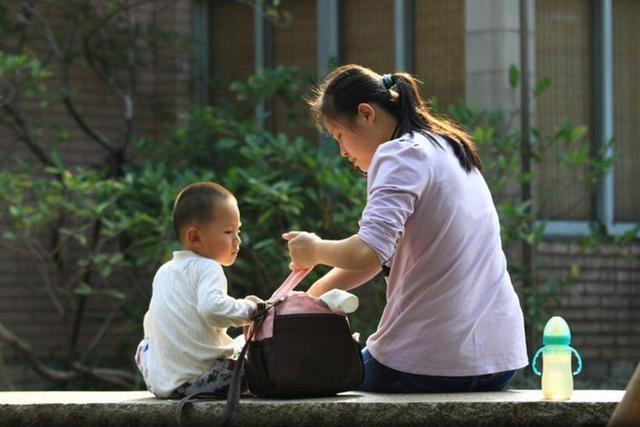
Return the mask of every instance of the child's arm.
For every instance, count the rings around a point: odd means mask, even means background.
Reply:
[[[203,285],[203,292],[198,291],[198,304],[197,306],[198,314],[203,317],[210,326],[224,328],[232,326],[242,326],[250,323],[250,316],[254,313],[257,308],[257,304],[253,301],[246,299],[236,299],[229,296],[217,289],[208,289]]]
[[[356,235],[342,240],[324,240],[312,233],[292,231],[283,234],[283,238],[288,241],[289,250],[292,261],[291,269],[309,268],[317,264],[323,264],[347,270],[371,271],[375,268],[380,268],[380,261],[375,252]]]
[[[341,289],[347,291],[358,287],[366,283],[376,276],[381,270],[381,266],[376,266],[368,270],[346,270],[338,268],[334,268],[314,283],[307,292],[310,295],[319,297],[326,292],[332,289]]]
[[[197,293],[197,309],[198,313],[210,326],[224,328],[231,326],[242,326],[249,323],[251,315],[257,310],[257,303],[249,299],[236,299],[226,294],[226,279],[220,265],[214,262],[208,262],[201,266],[200,276]]]

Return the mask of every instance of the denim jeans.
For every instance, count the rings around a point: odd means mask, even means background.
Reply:
[[[454,377],[420,375],[403,372],[381,365],[365,347],[362,351],[364,366],[364,380],[358,389],[362,391],[396,393],[438,393],[461,392],[500,391],[511,382],[517,371],[507,371],[498,373],[476,376]]]

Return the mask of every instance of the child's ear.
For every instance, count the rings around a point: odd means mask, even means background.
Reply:
[[[186,242],[190,245],[196,245],[200,243],[200,237],[198,228],[194,226],[189,226],[185,231],[185,238]]]
[[[374,121],[375,117],[375,110],[372,106],[371,104],[365,103],[360,103],[357,108],[358,115],[366,122],[368,123],[372,123]]]

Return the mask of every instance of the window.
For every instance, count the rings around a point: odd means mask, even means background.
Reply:
[[[288,12],[292,15],[291,23],[284,25],[271,25],[272,64],[276,66],[294,66],[302,69],[308,73],[309,77],[315,76],[317,67],[317,46],[316,42],[317,24],[317,8],[316,1],[310,0],[286,0],[279,5],[279,9]],[[292,128],[292,122],[286,118],[288,109],[280,99],[272,104],[271,126],[277,132],[282,132],[293,138],[301,134],[308,138],[313,138],[315,133],[310,127],[305,127],[300,123],[296,123]],[[309,117],[299,110],[304,107],[299,104],[295,106],[299,116]]]
[[[615,0],[612,5],[613,13],[612,37],[613,53],[613,125],[617,156],[614,167],[614,222],[640,222],[640,154],[640,3],[636,0]]]
[[[535,125],[544,135],[552,135],[562,120],[569,119],[574,126],[584,125],[588,127],[587,142],[593,145],[593,62],[592,25],[591,27],[592,9],[590,0],[568,0],[559,2],[555,0],[536,0],[535,54],[536,81],[549,77],[552,85],[536,100]],[[546,152],[540,164],[539,179],[536,183],[536,195],[537,217],[552,220],[589,220],[595,217],[595,208],[592,189],[585,181],[580,179],[585,170],[572,170],[554,160],[567,151],[556,145]]]
[[[586,137],[595,152],[612,138],[615,142],[615,158],[613,167],[604,177],[601,183],[592,188],[579,178],[581,171],[571,171],[551,161],[554,156],[562,153],[562,148],[554,148],[542,164],[541,178],[538,183],[538,217],[550,220],[547,233],[551,235],[576,235],[589,233],[588,221],[599,220],[610,234],[618,235],[633,229],[640,221],[640,191],[637,186],[640,176],[640,169],[636,167],[640,159],[640,145],[637,138],[640,133],[640,105],[637,101],[640,94],[640,46],[637,42],[640,38],[640,2],[632,0],[567,0],[560,2],[549,0],[536,0],[536,78],[551,77],[551,88],[537,100],[536,111],[537,127],[546,132],[553,131],[553,125],[563,118],[568,118],[576,125],[586,125],[590,129]]]
[[[377,0],[374,7],[370,0],[342,0],[340,3],[341,7],[340,28],[340,62],[344,64],[353,62],[363,66],[368,67],[381,74],[395,72],[394,59],[394,0]]]
[[[463,0],[451,0],[447,1],[433,0],[414,2],[415,52],[414,51],[415,73],[423,83],[422,90],[423,96],[429,98],[436,97],[445,112],[447,106],[465,97],[465,16]]]
[[[221,97],[231,95],[227,85],[232,81],[243,80],[255,72],[254,59],[254,9],[249,5],[233,0],[217,0],[211,2],[210,24],[211,38],[211,68],[214,81],[212,87],[212,99],[214,103]]]

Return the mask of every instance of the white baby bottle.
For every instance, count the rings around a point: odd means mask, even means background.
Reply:
[[[562,318],[558,316],[554,316],[546,323],[543,334],[543,342],[544,346],[537,351],[532,361],[532,368],[537,375],[542,376],[541,387],[545,398],[552,400],[565,400],[570,398],[573,392],[573,376],[579,374],[582,368],[582,363],[581,358],[577,351],[569,346],[571,339],[571,335],[569,327],[566,321]],[[536,361],[540,354],[542,354],[543,366],[543,370],[541,374],[537,368]],[[578,362],[578,366],[575,372],[572,372],[572,354],[575,354]]]

